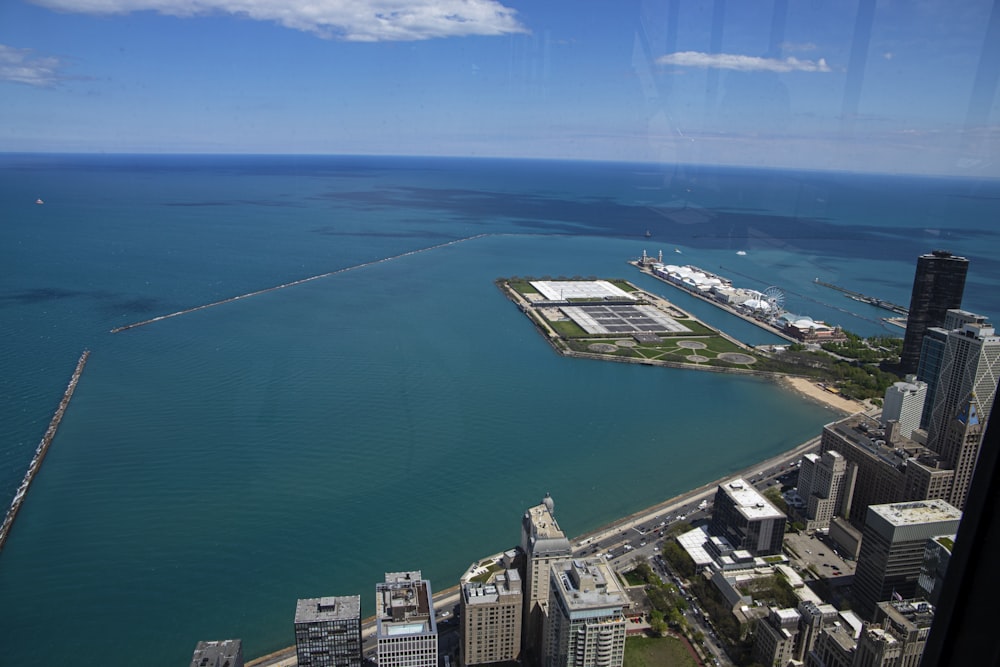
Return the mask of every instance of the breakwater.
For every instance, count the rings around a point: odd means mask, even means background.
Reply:
[[[36,450],[35,454],[15,495],[0,528],[0,551],[4,545],[32,482],[37,474],[46,455],[76,388],[90,354],[90,350],[84,350],[77,364],[62,398]]]
[[[316,280],[398,259],[489,236],[489,234],[479,234],[465,237],[387,257],[339,269],[278,285],[231,297],[210,303],[201,305],[164,315],[114,328],[111,333],[117,333],[151,324],[168,319],[206,309],[271,292],[296,286]]]

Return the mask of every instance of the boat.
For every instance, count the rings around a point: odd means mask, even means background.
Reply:
[[[675,247],[674,252],[678,254],[682,254],[680,250],[678,250],[680,249]]]
[[[41,198],[37,198],[35,202],[36,205],[40,205],[44,204],[44,202]]]
[[[647,229],[645,233],[645,237],[649,239],[652,235],[650,231],[650,230]]]
[[[745,256],[747,253],[745,251],[741,250],[736,252],[736,254],[740,256]]]

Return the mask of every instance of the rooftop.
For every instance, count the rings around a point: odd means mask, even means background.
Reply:
[[[773,505],[762,495],[755,490],[752,485],[742,479],[735,479],[718,486],[722,491],[731,498],[737,510],[749,519],[779,518],[784,519],[785,515]]]
[[[360,595],[336,597],[330,596],[317,598],[299,599],[296,606],[295,623],[306,623],[337,620],[360,619]]]
[[[931,499],[919,501],[869,506],[869,511],[880,517],[892,526],[897,527],[939,522],[957,521],[961,519],[962,512],[941,499]]]
[[[621,587],[616,576],[603,559],[592,558],[561,561],[552,564],[553,585],[569,612],[588,610],[614,608],[622,609],[629,605],[629,599]]]
[[[494,574],[487,583],[475,582],[469,582],[462,585],[462,593],[465,604],[470,605],[476,605],[497,603],[503,598],[511,599],[518,598],[522,595],[522,588],[520,576],[516,570],[507,570],[509,571]]]
[[[431,594],[430,583],[422,579],[420,570],[407,572],[386,573],[385,582],[376,585],[376,617],[379,636],[432,633],[436,631]]]
[[[240,638],[214,641],[199,641],[192,656],[191,667],[234,667],[242,664],[242,648]]]

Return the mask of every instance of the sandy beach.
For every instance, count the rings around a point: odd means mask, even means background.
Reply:
[[[806,378],[785,376],[780,381],[783,385],[801,394],[846,414],[853,414],[867,409],[866,405],[860,402],[846,399],[819,386],[813,380]]]

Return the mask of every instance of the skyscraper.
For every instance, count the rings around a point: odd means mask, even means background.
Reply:
[[[422,578],[420,570],[407,572],[385,573],[385,582],[376,585],[376,632],[378,663],[380,667],[438,667],[438,636],[430,583]]]
[[[887,426],[889,421],[896,421],[895,432],[901,437],[909,439],[913,438],[913,431],[919,429],[924,408],[928,385],[911,375],[903,382],[897,382],[888,388],[885,394],[881,421],[883,426]]]
[[[804,503],[808,530],[827,529],[834,515],[846,516],[853,488],[853,475],[857,468],[851,468],[849,476],[847,460],[835,450],[826,450],[821,455],[809,454],[803,456],[799,473],[798,492]]]
[[[962,513],[941,499],[869,506],[853,587],[855,603],[854,609],[863,619],[872,620],[879,602],[894,599],[911,598],[915,595],[927,540],[932,537],[956,532]]]
[[[360,596],[350,596],[299,599],[296,606],[295,629],[297,664],[301,667],[360,667],[362,660],[360,606]]]
[[[550,594],[545,630],[544,666],[549,667],[622,667],[626,632],[626,620],[624,611],[630,601],[605,560],[596,558],[584,560],[563,560],[550,565]]]
[[[928,429],[928,448],[943,454],[941,441],[951,421],[973,394],[982,415],[990,414],[1000,377],[1000,338],[992,326],[985,322],[965,323],[961,328],[948,332],[936,386],[931,401]],[[948,461],[952,468],[955,463]]]
[[[924,333],[928,327],[943,326],[946,310],[961,307],[968,265],[967,258],[954,256],[948,251],[936,250],[919,257],[914,278],[906,330],[900,361],[900,371],[902,375],[916,373],[919,361]]]
[[[554,501],[547,493],[541,504],[528,509],[522,519],[521,548],[525,555],[524,600],[522,647],[529,664],[537,663],[540,657],[541,642],[545,615],[549,600],[550,565],[555,561],[570,557],[572,552],[571,545],[556,521],[554,515]]]

